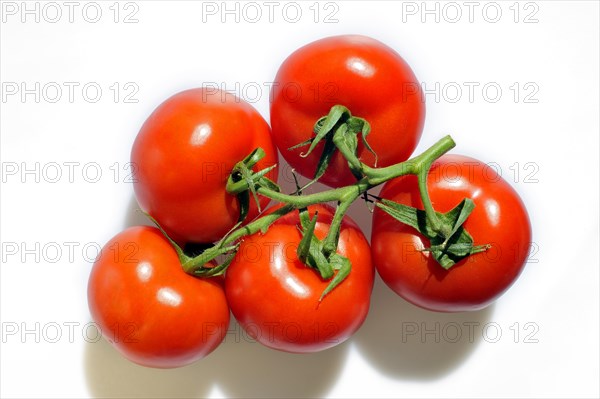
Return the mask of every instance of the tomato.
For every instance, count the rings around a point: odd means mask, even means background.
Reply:
[[[350,274],[319,303],[319,298],[330,281],[323,280],[315,270],[307,267],[297,258],[296,251],[301,238],[298,212],[295,211],[277,220],[264,234],[258,233],[244,240],[234,260],[227,270],[225,288],[227,298],[234,316],[247,333],[259,342],[271,348],[294,353],[316,352],[332,347],[346,340],[361,326],[368,312],[374,276],[374,269],[371,259],[369,244],[357,225],[348,217],[344,217],[339,240],[338,253],[348,258],[353,265]],[[318,210],[318,220],[315,231],[317,238],[324,239],[334,212],[331,208],[318,205],[309,207],[311,218]]]
[[[266,122],[255,109],[232,94],[214,89],[199,88],[181,92],[164,101],[144,123],[134,142],[131,154],[135,193],[140,207],[153,216],[173,239],[178,242],[210,243],[218,240],[234,226],[239,216],[239,205],[236,197],[226,192],[225,185],[233,166],[259,147],[265,149],[266,155],[253,169],[259,170],[277,163],[277,153],[270,137],[270,130]],[[251,201],[248,217],[250,221],[258,212],[255,203]],[[267,175],[272,181],[277,179],[277,171],[273,170]],[[261,206],[266,206],[270,200],[260,197]]]
[[[183,271],[175,250],[159,230],[153,227],[131,227],[117,235],[107,243],[93,266],[88,283],[88,304],[93,319],[105,338],[128,359],[141,365],[159,368],[169,368],[187,365],[209,354],[219,345],[225,336],[229,323],[229,311],[222,285],[209,279],[200,279],[187,274]]]
[[[400,296],[417,306],[436,311],[465,311],[481,309],[489,305],[508,289],[521,272],[527,260],[531,238],[531,227],[525,206],[513,188],[497,174],[493,168],[475,159],[458,155],[445,155],[434,163],[428,176],[428,189],[435,210],[442,213],[454,208],[465,196],[474,200],[475,208],[463,225],[473,238],[475,245],[492,244],[487,251],[468,256],[446,271],[426,252],[418,252],[430,245],[429,241],[416,230],[395,220],[380,209],[376,209],[373,216],[372,243],[373,256],[377,271],[385,283]],[[411,175],[392,180],[385,184],[380,195],[395,202],[423,209],[418,189],[416,177]]]
[[[366,119],[371,125],[371,132],[367,137],[368,142],[378,156],[378,166],[386,166],[406,160],[414,150],[420,138],[425,118],[425,105],[420,85],[408,64],[392,49],[380,42],[368,37],[352,35],[325,38],[311,43],[297,50],[286,59],[278,70],[272,90],[270,117],[273,136],[276,145],[289,164],[302,175],[313,178],[323,146],[322,142],[306,159],[299,156],[309,148],[287,149],[312,137],[314,124],[321,117],[328,114],[331,107],[337,104],[345,106],[356,116]],[[350,171],[345,159],[338,152],[331,162],[329,170],[319,181],[334,187],[351,184],[356,181]],[[370,166],[374,166],[375,158],[359,141],[358,153],[361,160]]]

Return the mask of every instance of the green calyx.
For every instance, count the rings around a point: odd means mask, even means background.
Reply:
[[[375,205],[384,211],[395,219],[413,228],[429,239],[431,246],[420,250],[430,252],[440,265],[447,270],[463,259],[470,255],[490,249],[490,245],[474,245],[472,236],[466,231],[463,225],[475,206],[471,199],[466,198],[454,208],[446,213],[436,213],[441,225],[437,230],[432,226],[431,220],[427,215],[426,211],[404,205],[385,199],[380,199]],[[446,233],[440,233],[436,230],[444,231]]]
[[[318,217],[318,213],[315,213],[314,217],[310,220],[307,208],[300,209],[300,215],[302,239],[297,249],[297,256],[305,265],[318,271],[321,277],[325,280],[330,280],[328,285],[320,296],[319,303],[330,292],[336,287],[349,275],[351,268],[351,262],[346,258],[335,252],[328,254],[324,247],[324,242],[316,237],[314,232]]]
[[[320,142],[324,142],[324,147],[313,178],[305,187],[315,182],[324,175],[335,152],[340,151],[344,156],[348,162],[349,167],[354,176],[359,180],[364,176],[361,163],[357,156],[358,142],[357,136],[360,134],[364,146],[377,158],[375,153],[367,142],[366,138],[370,132],[370,125],[365,119],[353,116],[348,108],[340,105],[335,105],[331,109],[328,115],[320,118],[314,126],[313,131],[315,135],[313,138],[309,139],[304,142],[289,148],[289,151],[309,145],[308,150],[300,156],[307,157],[315,148]]]
[[[227,181],[226,189],[229,193],[236,194],[240,208],[240,215],[237,221],[242,222],[246,219],[248,214],[250,205],[250,192],[260,213],[261,208],[256,189],[261,186],[267,187],[271,190],[279,192],[280,188],[276,183],[266,177],[267,174],[277,166],[273,165],[255,173],[252,169],[266,154],[262,148],[256,148],[252,153],[235,165]]]
[[[225,240],[227,235],[220,241],[212,246],[208,246],[197,255],[193,256],[188,255],[164,230],[158,222],[150,214],[144,213],[158,228],[171,244],[175,250],[177,254],[182,267],[186,273],[194,275],[198,277],[211,277],[223,275],[236,254],[239,244],[229,245],[225,245]],[[226,260],[212,268],[208,263],[214,260],[220,255],[226,255]],[[240,223],[237,223],[234,229],[238,227]]]

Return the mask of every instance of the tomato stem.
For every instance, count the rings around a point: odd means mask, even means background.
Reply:
[[[434,231],[447,238],[450,233],[446,227],[440,220],[433,207],[427,188],[427,177],[432,164],[440,157],[455,146],[453,139],[448,135],[439,140],[436,144],[421,154],[405,162],[382,168],[371,168],[365,165],[363,169],[371,185],[376,186],[393,178],[409,174],[413,174],[417,176],[419,189],[424,208],[428,219]]]
[[[291,204],[287,204],[282,207],[269,214],[262,216],[232,232],[223,242],[224,245],[230,244],[246,236],[251,235],[266,229],[277,220],[292,211],[299,208]]]
[[[351,185],[306,195],[294,195],[282,193],[271,188],[260,186],[256,189],[257,194],[287,205],[268,215],[261,216],[250,223],[235,230],[224,240],[223,245],[229,244],[247,235],[253,234],[264,229],[281,217],[293,210],[328,202],[339,202],[332,223],[332,227],[325,241],[325,248],[329,251],[334,251],[337,246],[337,238],[342,219],[350,205],[365,192],[391,179],[409,174],[422,174],[426,175],[432,163],[442,155],[454,147],[455,143],[450,136],[445,136],[420,155],[404,162],[383,168],[372,168],[361,163],[365,177]],[[228,187],[235,193],[241,192],[241,182],[237,182]],[[425,189],[426,199],[423,201],[432,204]]]
[[[323,243],[323,251],[325,256],[328,257],[332,254],[335,253],[337,248],[341,226],[343,218],[349,207],[360,194],[357,189],[356,192],[341,200],[336,208],[328,233]]]
[[[347,108],[335,105],[327,117],[321,118],[315,127],[315,138],[301,145],[311,144],[310,152],[320,139],[329,144],[329,156],[322,157],[322,163],[317,170],[314,182],[324,173],[331,155],[336,148],[344,156],[357,180],[354,184],[313,194],[301,195],[300,190],[292,194],[282,193],[276,184],[265,178],[269,168],[256,172],[251,169],[265,154],[259,147],[237,165],[225,186],[228,194],[247,197],[249,191],[254,196],[260,195],[285,205],[270,213],[259,217],[246,225],[234,228],[216,244],[195,257],[185,257],[181,263],[185,271],[198,276],[210,276],[225,270],[238,248],[239,240],[246,236],[264,231],[279,218],[295,210],[300,210],[312,205],[330,202],[337,202],[337,207],[321,249],[323,259],[338,270],[324,296],[345,278],[350,269],[349,262],[336,253],[342,221],[351,204],[358,198],[369,190],[392,179],[409,174],[417,175],[425,213],[432,230],[446,239],[452,234],[433,208],[427,189],[427,176],[434,161],[454,147],[455,143],[450,136],[445,136],[421,154],[401,163],[381,168],[371,167],[361,162],[357,155],[357,142],[356,135],[361,134],[365,146],[372,152],[365,139],[371,128],[366,120],[352,116]],[[208,268],[204,265],[219,255],[227,255],[227,262],[216,268]]]

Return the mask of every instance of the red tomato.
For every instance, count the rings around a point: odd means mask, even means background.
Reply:
[[[412,228],[397,221],[379,209],[375,210],[373,219],[372,244],[373,257],[378,272],[387,285],[403,298],[414,304],[427,309],[444,312],[477,310],[488,306],[512,284],[521,272],[527,260],[531,238],[531,227],[525,206],[514,189],[491,168],[482,162],[465,156],[445,155],[433,164],[428,179],[428,188],[434,208],[439,212],[448,212],[467,196],[475,202],[474,210],[463,225],[474,239],[474,245],[492,244],[491,250],[466,257],[448,270],[443,269],[428,252],[417,251],[430,246],[429,240]],[[382,197],[423,210],[415,176],[405,176],[386,183],[381,192]]]
[[[206,243],[217,241],[234,226],[239,216],[239,207],[236,197],[227,193],[225,187],[227,179],[234,165],[246,157],[257,147],[262,147],[267,155],[253,169],[259,170],[277,163],[277,152],[271,141],[269,127],[257,111],[247,103],[226,92],[200,88],[185,91],[174,95],[159,106],[145,122],[135,140],[131,154],[135,192],[140,207],[154,217],[174,240],[181,243],[189,242]],[[248,218],[251,219],[258,214],[256,205],[252,200]],[[267,175],[271,180],[276,180],[278,171],[274,170]],[[260,197],[261,206],[267,206],[269,199]]]
[[[244,240],[235,259],[226,272],[226,295],[234,316],[249,335],[266,346],[283,351],[299,353],[320,351],[334,346],[346,340],[361,326],[368,312],[374,276],[374,272],[368,242],[356,224],[348,217],[344,218],[339,239],[338,253],[348,258],[352,264],[351,272],[342,283],[335,288],[319,302],[320,296],[329,283],[321,278],[315,270],[307,267],[297,258],[296,250],[301,239],[298,212],[293,212],[276,221],[265,234],[257,233]],[[325,238],[333,213],[331,208],[319,205],[308,208],[312,217],[318,210],[318,220],[315,231],[318,238]]]
[[[229,324],[229,310],[222,286],[216,281],[196,278],[184,272],[174,249],[164,236],[154,227],[144,226],[130,228],[120,233],[106,244],[92,269],[88,286],[88,304],[93,318],[105,338],[128,359],[141,365],[159,368],[168,368],[184,366],[204,357],[214,350],[224,338]]]
[[[300,48],[285,60],[277,73],[273,87],[270,115],[274,141],[287,162],[305,177],[313,178],[323,146],[322,142],[306,159],[299,156],[309,148],[287,149],[308,139],[313,136],[313,126],[320,117],[328,114],[331,107],[337,104],[345,106],[356,116],[366,119],[371,125],[371,132],[366,139],[378,156],[378,166],[386,166],[406,160],[414,150],[420,138],[424,122],[425,106],[420,85],[408,64],[392,49],[380,42],[364,36],[348,35],[322,39]],[[336,187],[351,184],[356,181],[342,156],[338,153],[332,160],[329,171],[320,179],[323,183]],[[365,149],[359,138],[359,158],[372,167],[376,158]]]

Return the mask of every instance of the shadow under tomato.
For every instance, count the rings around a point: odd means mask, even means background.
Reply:
[[[105,340],[101,339],[100,341],[86,343],[84,359],[84,365],[88,388],[92,397],[103,398],[163,398],[172,397],[176,398],[207,397],[213,384],[212,379],[204,377],[205,373],[210,372],[212,356],[217,356],[216,351],[204,359],[186,367],[174,369],[155,369],[143,367],[133,363],[125,358]]]
[[[370,312],[364,325],[354,337],[353,342],[366,359],[381,372],[394,378],[410,380],[432,380],[444,377],[458,368],[474,351],[482,339],[482,327],[489,321],[493,311],[493,305],[479,311],[458,313],[440,313],[424,310],[405,301],[386,286],[381,279],[377,276],[373,293]]]
[[[322,352],[307,354],[292,354],[274,350],[266,347],[250,338],[241,328],[233,318],[225,341],[221,346],[215,362],[215,380],[224,394],[233,397],[259,397],[263,398],[274,397],[280,398],[291,397],[321,397],[326,396],[330,389],[336,382],[346,358],[349,347],[347,342]]]
[[[239,326],[233,318],[223,343],[210,355],[188,366],[174,369],[155,369],[143,367],[133,363],[126,359],[104,339],[97,342],[85,344],[84,365],[88,388],[93,397],[110,398],[136,397],[141,398],[181,398],[206,397],[214,385],[218,385],[225,396],[254,398],[319,397],[326,396],[339,375],[346,358],[349,344],[344,343],[326,351],[312,354],[290,354],[270,349],[252,340]]]

